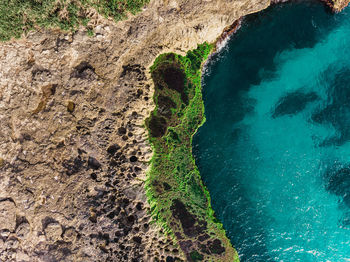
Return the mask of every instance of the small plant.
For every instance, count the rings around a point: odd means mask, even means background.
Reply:
[[[75,31],[80,25],[87,26],[89,19],[86,15],[88,8],[95,8],[98,12],[106,17],[112,17],[116,22],[126,17],[128,12],[135,14],[141,10],[141,8],[150,0],[0,0],[0,41],[6,41],[15,38],[19,38],[24,34],[38,26],[43,27],[57,27],[67,31]],[[88,34],[91,35],[91,33],[88,29]]]
[[[89,28],[88,30],[87,28],[87,35],[91,37],[95,36],[94,35],[94,31],[93,30]]]

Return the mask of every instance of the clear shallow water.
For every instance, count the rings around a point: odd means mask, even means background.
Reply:
[[[349,8],[339,15],[329,14],[322,4],[310,2],[278,5],[246,19],[242,28],[229,42],[225,50],[214,56],[209,64],[203,80],[203,92],[207,119],[194,138],[194,155],[204,181],[210,192],[213,206],[218,218],[222,221],[229,237],[240,255],[241,261],[330,261],[335,262],[350,261],[350,17]]]

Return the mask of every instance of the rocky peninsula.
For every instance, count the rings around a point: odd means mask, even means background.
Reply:
[[[167,163],[165,168],[154,170],[154,152],[160,148],[171,148],[175,140],[182,141],[174,127],[193,112],[186,109],[193,108],[199,118],[195,126],[184,125],[180,131],[187,130],[187,148],[190,152],[191,136],[202,122],[203,115],[200,88],[200,66],[215,48],[215,44],[236,30],[241,17],[267,8],[273,2],[269,1],[194,0],[190,1],[176,0],[150,1],[138,15],[129,15],[126,20],[117,22],[102,16],[93,9],[89,10],[89,26],[95,35],[91,37],[86,25],[73,32],[51,29],[38,28],[19,38],[0,43],[0,261],[217,261],[233,261],[239,258],[211,211],[209,198],[190,155],[184,169],[179,170],[178,181],[166,176],[174,172]],[[332,2],[326,2],[337,12],[347,5],[348,0]],[[180,194],[174,186],[181,186],[184,178],[184,191],[197,194]],[[193,182],[183,171],[188,168],[195,173]],[[172,130],[166,140],[161,140],[171,126]],[[170,86],[180,81],[181,88]],[[186,188],[189,182],[194,188]],[[176,116],[174,109],[181,114]],[[158,142],[164,147],[157,147]]]

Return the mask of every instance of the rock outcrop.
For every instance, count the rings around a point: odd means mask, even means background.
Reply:
[[[175,52],[181,54],[205,41],[214,42],[224,30],[242,16],[261,10],[270,5],[270,0],[191,0],[170,0],[158,1],[154,0],[138,15],[117,23],[94,15],[90,22],[96,24],[94,37],[89,37],[84,27],[74,33],[66,33],[56,30],[38,30],[20,39],[0,44],[0,261],[173,261],[184,258],[180,248],[171,238],[165,236],[157,225],[151,222],[144,187],[145,176],[152,153],[143,122],[153,108],[153,88],[148,69],[158,55],[165,52]]]
[[[326,1],[326,3],[333,11],[337,13],[342,11],[349,3],[349,1],[347,0],[324,0],[325,3]]]

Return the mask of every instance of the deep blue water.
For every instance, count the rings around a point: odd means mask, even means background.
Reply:
[[[265,11],[246,18],[240,31],[230,39],[224,50],[214,56],[208,64],[203,80],[203,93],[207,120],[194,137],[194,154],[203,179],[211,194],[212,204],[217,216],[222,222],[242,261],[330,261],[335,262],[350,261],[350,8],[334,16],[322,4],[313,2],[283,4],[272,7]]]

